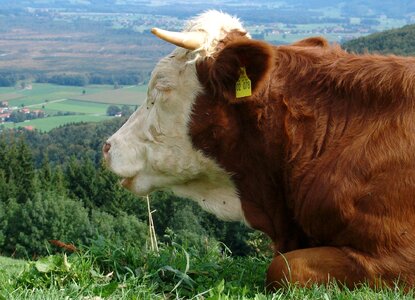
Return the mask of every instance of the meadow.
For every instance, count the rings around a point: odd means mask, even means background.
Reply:
[[[130,86],[120,89],[108,90],[104,92],[88,94],[71,97],[72,100],[76,100],[90,102],[104,103],[118,105],[132,105],[134,106],[143,103],[146,98],[147,85],[142,85],[140,86]]]
[[[60,116],[43,118],[31,120],[19,123],[5,123],[5,128],[11,128],[30,127],[36,129],[40,131],[45,132],[49,131],[53,129],[67,124],[85,122],[98,122],[106,120],[112,117],[101,115],[70,115],[68,116]]]
[[[40,109],[44,111],[48,116],[44,118],[29,120],[19,123],[13,123],[7,122],[3,124],[6,128],[17,128],[30,126],[41,131],[48,131],[59,126],[70,123],[85,122],[98,122],[110,118],[106,113],[109,106],[114,105],[120,106],[125,105],[130,106],[132,111],[145,100],[147,87],[146,85],[138,86],[130,86],[114,89],[113,85],[89,85],[84,87],[62,86],[50,84],[33,84],[30,88],[22,89],[7,87],[0,88],[0,101],[8,101],[10,107],[21,108],[25,107],[34,110]]]
[[[259,255],[247,257],[234,257],[224,245],[206,239],[192,245],[181,245],[173,240],[159,244],[159,251],[150,250],[146,245],[124,245],[97,238],[90,247],[80,247],[76,253],[70,254],[63,253],[47,256],[35,261],[30,260],[26,261],[0,257],[0,299],[183,299],[204,299],[215,300],[248,299],[262,300],[291,299],[318,299],[325,300],[334,299],[345,300],[360,299],[364,300],[391,299],[415,299],[412,291],[406,293],[397,288],[385,288],[374,290],[363,284],[351,290],[344,287],[340,284],[334,282],[324,286],[312,286],[306,289],[295,285],[287,285],[282,289],[272,292],[267,292],[264,287],[264,278],[267,266],[271,258]]]

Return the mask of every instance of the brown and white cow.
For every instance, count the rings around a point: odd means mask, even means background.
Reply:
[[[415,287],[415,58],[350,54],[320,38],[306,39],[291,45],[275,47],[263,41],[251,40],[237,18],[215,11],[209,11],[188,22],[186,29],[181,34],[154,29],[156,35],[179,46],[156,65],[149,84],[147,100],[104,145],[104,155],[110,169],[123,178],[122,185],[140,196],[155,190],[168,188],[178,195],[192,199],[204,209],[225,220],[241,221],[267,234],[275,243],[275,255],[267,274],[267,284],[274,288],[286,280],[304,285],[328,283],[332,278],[351,287],[363,281],[375,286],[379,282],[391,285],[397,280],[407,287]],[[251,96],[236,98],[235,86],[242,73],[244,67],[253,91]]]

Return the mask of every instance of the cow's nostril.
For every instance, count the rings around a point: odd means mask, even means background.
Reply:
[[[111,147],[111,144],[107,142],[105,142],[103,146],[103,149],[102,150],[104,154],[107,154],[109,151]]]

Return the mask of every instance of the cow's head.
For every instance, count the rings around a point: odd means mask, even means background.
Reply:
[[[194,111],[194,105],[200,97],[211,98],[212,104],[233,105],[235,98],[235,86],[240,74],[241,67],[245,67],[252,82],[253,94],[257,90],[258,84],[267,73],[272,61],[272,49],[265,43],[252,41],[237,19],[226,14],[214,11],[209,11],[190,21],[183,33],[173,33],[155,29],[152,33],[179,46],[169,55],[161,60],[154,69],[149,83],[146,101],[114,135],[110,137],[104,146],[104,155],[110,169],[123,178],[122,185],[139,195],[144,195],[156,189],[168,188],[180,195],[192,198],[203,205],[207,198],[214,196],[215,191],[219,194],[228,194],[228,199],[237,198],[237,193],[228,170],[219,165],[215,157],[209,157],[203,149],[197,149],[193,143],[194,137],[189,129],[193,115],[203,113]],[[225,219],[237,219],[241,216],[223,215]],[[208,118],[207,123],[212,122],[214,118]],[[202,127],[210,124],[198,124]]]

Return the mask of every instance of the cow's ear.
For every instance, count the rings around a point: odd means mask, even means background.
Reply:
[[[270,73],[273,67],[273,47],[264,42],[246,39],[240,39],[240,40],[229,43],[214,56],[209,72],[209,78],[213,89],[216,96],[224,97],[228,102],[237,103],[243,101],[248,101],[254,98],[255,94],[268,82]],[[240,85],[245,82],[247,78],[250,81],[251,91],[245,90],[246,84]],[[237,93],[237,84],[239,89],[239,93]],[[246,77],[243,75],[246,71]],[[242,88],[242,97],[240,94]]]

